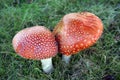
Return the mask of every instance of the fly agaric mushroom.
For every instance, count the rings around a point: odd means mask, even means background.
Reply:
[[[42,26],[36,26],[28,28],[22,30],[15,35],[12,42],[14,50],[17,52],[15,53],[19,53],[17,54],[27,59],[40,60],[41,60],[43,71],[46,73],[51,73],[53,71],[52,58],[53,57],[57,54],[58,50],[56,43],[55,38],[51,32],[46,28]]]
[[[63,54],[62,59],[67,63],[69,63],[71,55],[74,54],[91,46],[98,40],[101,35],[103,31],[103,25],[101,20],[97,16],[92,13],[88,12],[82,12],[80,13],[71,13],[64,16],[56,26],[54,30],[53,29],[53,33],[56,37],[56,41],[58,42],[59,49],[58,47],[59,51],[59,52]]]

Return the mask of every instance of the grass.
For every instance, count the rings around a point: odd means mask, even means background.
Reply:
[[[115,79],[116,80],[120,80],[120,18],[120,1],[118,0],[101,0],[97,1],[93,0],[86,0],[82,1],[76,0],[32,0],[34,1],[30,4],[29,4],[23,0],[20,4],[13,4],[13,0],[1,0],[0,7],[0,80],[102,80],[103,77],[108,75],[112,75]],[[53,29],[54,27],[61,18],[66,14],[73,12],[81,12],[83,11],[87,11],[91,12],[95,14],[101,18],[104,24],[104,32],[102,36],[95,45],[83,51],[79,52],[79,54],[73,55],[71,62],[68,66],[63,62],[61,60],[60,54],[53,58],[53,63],[55,67],[55,69],[53,73],[48,75],[44,73],[43,72],[42,70],[40,61],[31,60],[27,60],[17,55],[14,51],[11,43],[12,41],[13,36],[19,31],[24,28],[33,26],[37,25],[41,25],[45,26],[50,29]]]

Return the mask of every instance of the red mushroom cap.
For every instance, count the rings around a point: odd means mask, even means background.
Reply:
[[[15,51],[21,56],[28,59],[33,59],[38,60],[52,57],[56,55],[57,53],[58,52],[56,43],[55,38],[51,32],[46,28],[42,26],[34,26],[36,27],[32,27],[24,29],[17,33],[14,37],[12,43]]]
[[[99,38],[101,35],[103,31],[103,25],[101,20],[95,15],[89,12],[83,12],[81,13],[72,13],[65,15],[62,19],[56,26],[53,32],[53,33],[56,37],[56,39],[58,43],[59,47],[59,51],[63,54],[68,55],[74,54],[93,45]]]

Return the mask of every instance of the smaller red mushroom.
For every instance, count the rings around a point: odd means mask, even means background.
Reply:
[[[103,31],[103,25],[101,20],[97,16],[92,13],[88,12],[82,12],[80,13],[71,13],[64,16],[56,26],[54,30],[53,29],[53,33],[56,37],[56,39],[58,43],[59,48],[59,52],[63,54],[63,60],[67,63],[69,63],[71,55],[74,54],[75,54],[80,51],[90,47],[91,46],[99,39]]]
[[[15,35],[12,42],[13,46],[14,49],[17,54],[27,59],[40,60],[41,60],[42,66],[43,69],[45,73],[51,73],[53,71],[52,58],[53,57],[57,54],[58,50],[56,43],[55,38],[51,32],[46,28],[43,26],[35,26],[33,27],[27,28],[20,31]]]

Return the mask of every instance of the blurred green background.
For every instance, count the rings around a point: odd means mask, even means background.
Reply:
[[[30,0],[0,0],[0,80],[101,80],[105,77],[109,75],[111,76],[109,76],[112,80],[112,76],[115,80],[120,80],[120,0]],[[103,22],[104,26],[104,31],[102,37],[98,40],[96,44],[88,49],[82,51],[72,57],[71,62],[68,66],[62,61],[61,60],[61,55],[59,54],[55,57],[53,58],[53,62],[55,69],[53,73],[48,75],[43,72],[41,67],[41,63],[40,61],[30,60],[25,59],[17,55],[14,51],[12,45],[12,39],[17,32],[24,28],[33,26],[37,25],[41,25],[46,27],[50,29],[50,30],[54,28],[54,27],[64,15],[69,13],[76,12],[82,12],[84,11],[88,11],[93,13],[100,17]]]

